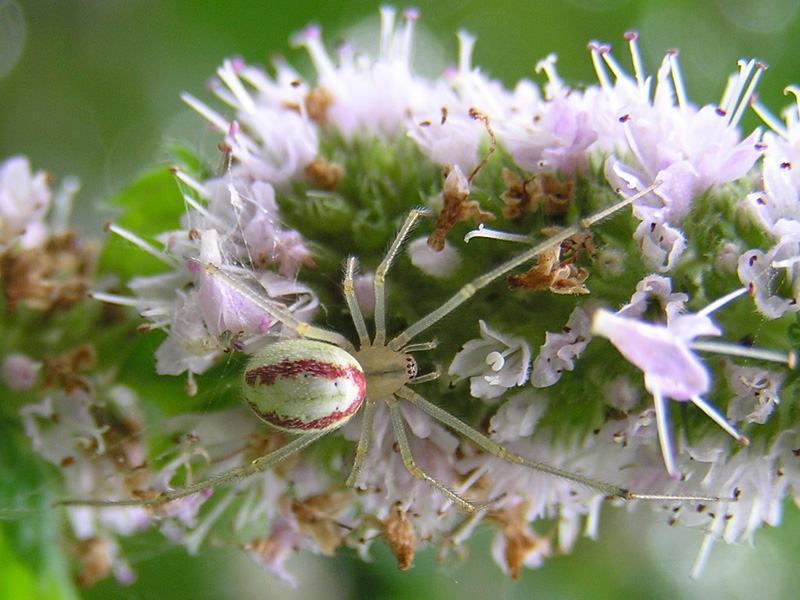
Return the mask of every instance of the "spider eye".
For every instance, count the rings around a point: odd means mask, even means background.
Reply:
[[[411,356],[407,354],[406,361],[406,366],[409,379],[413,379],[417,376],[418,369],[416,360]]]

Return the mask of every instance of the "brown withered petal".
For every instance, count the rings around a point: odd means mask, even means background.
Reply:
[[[572,199],[572,191],[575,184],[571,181],[560,181],[555,175],[544,173],[540,179],[545,201],[544,208],[545,215],[550,216],[560,216],[566,214]]]
[[[94,537],[81,540],[75,542],[75,549],[80,565],[80,571],[77,577],[77,584],[82,587],[89,587],[98,581],[105,578],[110,574],[112,566],[109,557],[108,541],[104,538],[100,537]]]
[[[342,176],[343,170],[339,164],[329,162],[322,158],[317,158],[312,161],[305,167],[303,175],[308,180],[315,186],[325,190],[335,190]]]
[[[550,555],[550,536],[540,536],[531,531],[528,531],[526,514],[529,508],[529,502],[522,502],[512,507],[488,512],[487,519],[496,524],[505,541],[504,558],[510,576],[514,579],[518,579],[520,570],[528,554],[537,549],[545,556]]]
[[[524,275],[507,275],[507,283],[510,290],[520,288],[532,291],[548,290],[558,294],[586,294],[590,291],[582,284],[588,277],[588,271],[574,264],[577,254],[559,263],[561,247],[555,247],[540,254],[535,265]]]
[[[542,187],[535,175],[523,181],[516,173],[504,167],[501,173],[507,189],[499,196],[505,205],[501,212],[505,219],[515,219],[521,217],[527,212],[533,212],[538,210],[540,202],[543,197]]]
[[[77,389],[89,392],[91,387],[83,374],[93,368],[96,362],[96,352],[93,346],[86,344],[77,347],[59,356],[44,359],[43,363],[44,377],[42,384],[43,390],[56,386],[61,387],[68,393]]]
[[[582,252],[590,256],[595,256],[597,249],[591,233],[592,232],[585,231],[579,232],[564,240],[561,245],[561,251],[566,254],[572,253],[575,254]],[[547,236],[551,234],[544,232]]]
[[[466,201],[469,194],[469,184],[459,170],[455,169],[446,174],[443,189],[443,206],[437,218],[434,230],[427,241],[428,245],[436,251],[440,251],[444,248],[445,236],[456,223],[472,218],[478,223],[482,223],[488,220],[494,220],[495,216],[491,213],[481,209],[477,201]]]
[[[322,86],[316,86],[306,95],[305,102],[307,112],[310,118],[320,124],[320,126],[325,127],[328,121],[327,113],[329,108],[333,103],[335,98],[331,92],[326,88]]]
[[[408,517],[407,512],[401,509],[399,503],[395,503],[392,507],[383,525],[383,534],[392,551],[397,559],[399,570],[405,570],[410,566],[413,560],[416,544],[416,538],[413,527]]]
[[[0,280],[5,298],[7,312],[13,312],[22,300],[32,307],[50,312],[66,309],[85,297],[96,253],[94,246],[79,243],[74,232],[68,232],[50,237],[43,248],[35,248],[19,251],[10,250],[0,255]]]
[[[353,502],[350,495],[340,492],[331,492],[311,496],[302,500],[291,500],[291,510],[297,521],[298,527],[302,533],[312,536],[320,551],[326,555],[331,555],[342,543],[344,535],[350,530],[335,520],[334,516]]]

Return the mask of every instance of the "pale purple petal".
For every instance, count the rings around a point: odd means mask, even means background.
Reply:
[[[426,274],[436,278],[449,278],[461,265],[462,260],[458,251],[446,240],[444,242],[444,247],[441,251],[437,251],[430,247],[427,242],[427,237],[422,237],[409,242],[407,251],[412,264]]]
[[[469,341],[462,346],[450,366],[448,373],[457,376],[456,382],[469,377],[471,393],[475,398],[491,399],[502,395],[508,388],[521,385],[527,381],[531,355],[528,343],[522,338],[504,335],[489,328],[484,321],[479,320],[481,338]]]
[[[708,392],[710,386],[710,377],[707,370],[698,359],[687,347],[686,331],[682,331],[680,337],[675,335],[668,327],[649,324],[641,321],[621,317],[603,309],[599,309],[594,315],[592,322],[592,331],[609,339],[625,358],[644,372],[646,389],[652,393],[657,390],[666,397],[676,400],[685,401]]]
[[[210,334],[215,337],[226,331],[237,332],[266,332],[271,322],[270,316],[221,280],[209,274],[203,269],[200,274],[199,302],[202,308],[202,316]],[[222,268],[222,259],[216,230],[207,230],[201,234],[200,264],[211,264]]]
[[[572,312],[564,329],[563,333],[546,332],[545,342],[540,348],[539,353],[534,361],[531,376],[531,384],[537,388],[548,387],[555,384],[560,378],[563,371],[572,371],[574,367],[574,359],[581,354],[588,344],[592,337],[590,320],[585,311],[580,308],[576,308]]]
[[[47,173],[40,171],[33,174],[28,158],[23,156],[14,156],[0,164],[0,250],[18,238],[22,237],[22,246],[27,248],[39,245],[43,240],[43,220],[50,206],[52,194],[49,186]]]
[[[740,421],[763,424],[768,420],[774,409],[780,402],[778,391],[786,376],[785,372],[769,370],[761,367],[751,367],[737,365],[726,359],[725,368],[726,378],[730,389],[736,394],[728,403],[727,419],[733,423]]]
[[[634,238],[639,244],[643,261],[648,268],[662,272],[667,272],[674,266],[687,247],[687,243],[683,234],[677,229],[667,224],[658,216],[649,220],[643,220],[634,233]]]
[[[12,390],[20,391],[30,389],[34,385],[42,367],[42,363],[33,360],[25,355],[18,353],[10,353],[4,357],[0,366],[0,380]]]

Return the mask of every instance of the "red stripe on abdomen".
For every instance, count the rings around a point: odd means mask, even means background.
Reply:
[[[341,378],[351,378],[351,373],[359,371],[350,365],[344,366],[328,362],[323,362],[312,359],[305,359],[291,360],[287,358],[278,363],[262,366],[246,371],[245,380],[248,385],[272,385],[278,377],[287,378],[295,378],[302,375],[310,375],[330,380]]]

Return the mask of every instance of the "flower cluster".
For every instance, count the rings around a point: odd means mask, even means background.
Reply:
[[[19,238],[19,243],[24,249],[40,245],[47,234],[44,218],[50,207],[52,193],[48,184],[47,174],[43,172],[32,173],[29,161],[24,157],[19,156],[5,160],[0,171],[0,213],[2,217],[0,224],[0,249],[4,250]]]
[[[221,134],[222,170],[192,160],[174,170],[186,208],[179,224],[149,240],[116,223],[109,230],[159,259],[162,269],[127,280],[127,296],[107,274],[94,285],[94,299],[135,308],[162,337],[154,358],[159,375],[185,375],[189,394],[233,390],[242,358],[283,337],[301,337],[307,322],[349,336],[354,327],[339,288],[341,261],[354,254],[367,271],[354,278],[354,294],[365,315],[375,310],[379,263],[408,211],[422,204],[437,216],[396,260],[386,279],[389,338],[465,292],[467,282],[500,279],[436,325],[436,339],[416,343],[420,395],[478,429],[509,451],[594,481],[609,481],[653,502],[669,522],[703,527],[709,536],[695,570],[699,571],[712,540],[748,540],[763,523],[777,524],[785,494],[800,502],[800,423],[791,421],[794,357],[789,346],[800,285],[800,208],[795,170],[800,107],[783,125],[761,110],[771,131],[740,135],[739,125],[763,66],[742,61],[718,104],[697,108],[687,100],[675,51],[667,53],[654,78],[644,74],[634,32],[626,33],[635,73],[628,75],[603,43],[588,44],[599,83],[575,90],[559,79],[554,55],[536,66],[547,80],[542,89],[526,79],[509,91],[471,65],[473,38],[461,32],[459,63],[434,82],[415,75],[410,60],[416,12],[408,10],[397,27],[393,10],[383,9],[380,54],[372,59],[343,44],[334,60],[324,49],[319,28],[310,26],[293,40],[308,50],[317,76],[309,81],[279,58],[271,73],[237,59],[225,60],[210,88],[225,109],[187,94],[183,99]],[[372,411],[372,440],[356,481],[358,493],[344,486],[363,415],[273,469],[229,486],[183,498],[153,511],[164,534],[194,550],[215,531],[290,582],[284,563],[295,548],[326,554],[345,544],[367,553],[370,539],[384,539],[405,569],[420,544],[457,548],[481,522],[494,528],[493,557],[510,576],[572,546],[582,530],[594,537],[605,492],[511,463],[456,435],[412,402],[399,404],[410,450],[423,473],[484,509],[465,517],[440,491],[411,475],[394,442],[398,426],[382,401]],[[288,442],[284,434],[264,428],[242,405],[182,414],[143,430],[135,380],[111,384],[96,371],[84,386],[63,384],[20,410],[35,451],[62,468],[70,496],[91,499],[146,497],[249,463]],[[104,541],[106,569],[124,581],[132,577],[113,539],[148,525],[152,514],[139,507],[68,507],[76,538]],[[0,173],[0,242],[26,245],[49,198],[36,179],[12,187],[1,182],[21,166],[10,161]],[[616,203],[620,198],[635,198],[631,209],[591,223],[539,254],[527,273],[496,274],[495,266]],[[1,371],[9,387],[34,387],[38,357],[8,355]],[[157,456],[145,458],[141,438],[181,440]],[[694,403],[678,424],[671,400]],[[209,271],[208,264],[242,283],[235,288]],[[700,503],[664,497],[671,494],[707,499]],[[249,289],[257,289],[264,306],[253,304]]]

